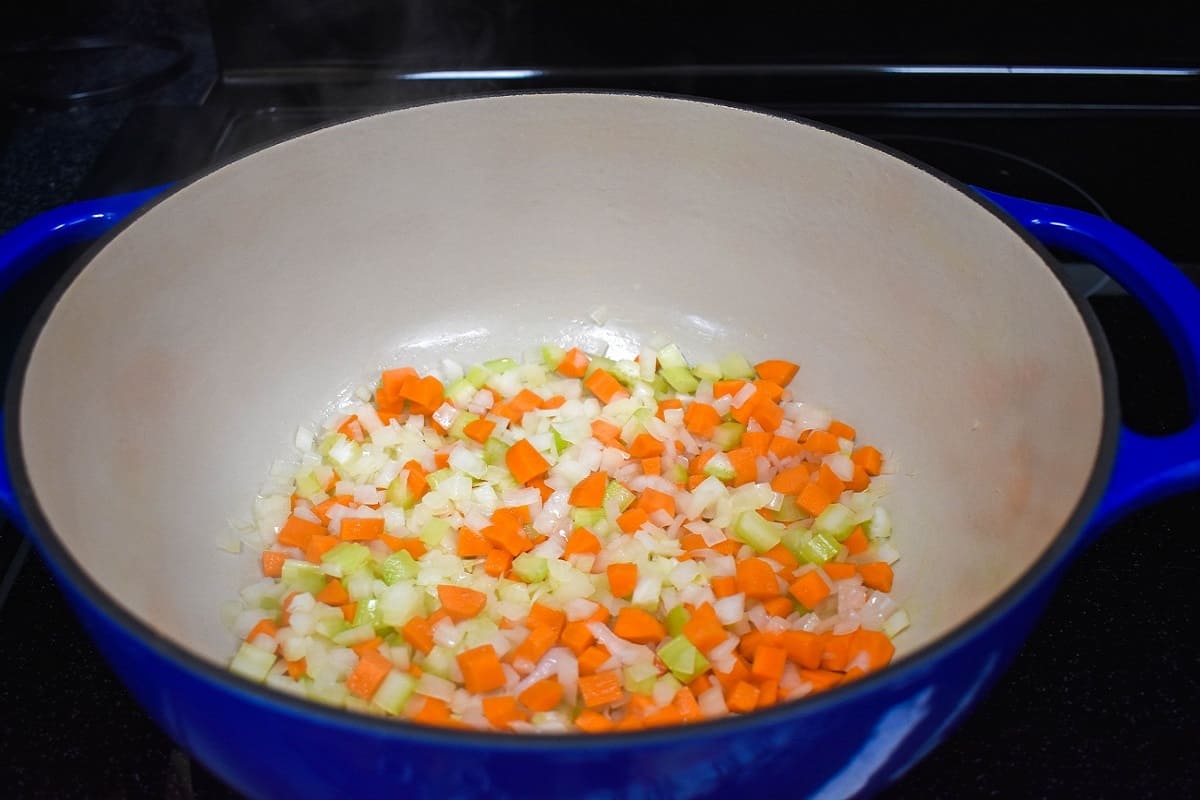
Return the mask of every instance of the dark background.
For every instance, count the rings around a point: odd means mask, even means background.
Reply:
[[[888,142],[969,181],[1010,192],[1104,212],[1141,234],[1196,276],[1199,262],[1194,191],[1200,176],[1200,31],[1192,11],[1139,4],[1101,18],[1094,8],[1045,3],[972,7],[911,4],[882,10],[869,3],[792,4],[785,13],[764,4],[731,4],[709,16],[684,3],[373,2],[338,0],[41,0],[0,6],[0,233],[59,203],[176,180],[271,137],[349,114],[451,94],[509,88],[594,87],[683,92],[753,103],[830,122]],[[885,796],[892,797],[1200,797],[1194,750],[1200,728],[1200,649],[1196,627],[1200,499],[1195,493],[1157,504],[1119,523],[1069,567],[1045,615],[1008,672],[967,721]],[[229,797],[232,792],[168,741],[135,706],[69,613],[39,556],[12,526],[1,526],[0,545],[0,794],[16,797]],[[1139,305],[1110,285],[1090,297],[1117,356],[1124,413],[1137,430],[1160,433],[1180,428],[1190,418],[1171,351]],[[0,368],[39,298],[76,253],[45,262],[0,300]],[[425,72],[520,68],[538,73],[522,80],[413,78]],[[1112,74],[1071,74],[1071,67],[1114,67]],[[976,69],[913,71],[938,64]]]

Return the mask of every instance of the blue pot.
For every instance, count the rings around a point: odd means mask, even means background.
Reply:
[[[34,477],[40,470],[25,421],[38,413],[22,403],[44,378],[36,369],[40,343],[74,286],[95,284],[116,268],[102,256],[112,242],[138,246],[138,219],[178,213],[176,196],[198,196],[214,176],[256,169],[257,155],[165,193],[160,189],[63,207],[28,222],[0,240],[0,291],[44,254],[81,239],[105,237],[50,296],[18,353],[6,400],[7,475],[0,471],[0,506],[33,538],[90,634],[142,705],[172,738],[226,781],[253,797],[328,796],[362,791],[418,797],[704,797],[718,790],[752,791],[766,797],[843,797],[871,793],[893,780],[938,744],[995,681],[1019,647],[1048,599],[1063,567],[1104,525],[1139,505],[1200,484],[1200,427],[1165,437],[1143,437],[1119,425],[1113,368],[1096,323],[1084,303],[1070,305],[1095,346],[1103,416],[1095,457],[1087,463],[1080,494],[1064,498],[1061,529],[1047,532],[1045,547],[1020,574],[964,620],[946,628],[884,671],[809,699],[738,717],[673,729],[587,737],[525,737],[435,729],[355,715],[276,693],[227,673],[120,598],[123,587],[96,574],[110,570],[86,559],[87,543],[54,520],[54,493]],[[966,209],[1020,232],[1024,245],[1049,272],[1058,270],[1043,245],[1073,250],[1104,269],[1151,309],[1176,349],[1195,402],[1200,376],[1200,296],[1194,286],[1151,248],[1111,222],[1085,213],[969,189],[916,164],[921,177]],[[872,145],[807,123],[789,124],[796,131],[816,132],[906,171],[914,167]],[[679,100],[588,95],[592,103],[679,104]],[[353,125],[322,130],[319,136],[352,139],[362,130]],[[713,114],[746,117],[742,110],[686,102]],[[174,226],[197,225],[197,217],[178,214]],[[521,96],[486,100],[519,105]],[[249,465],[239,471],[249,476],[262,465]],[[557,102],[551,94],[533,102]]]

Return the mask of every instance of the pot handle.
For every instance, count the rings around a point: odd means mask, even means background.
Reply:
[[[1163,436],[1140,435],[1122,424],[1115,463],[1104,495],[1093,512],[1085,532],[1085,542],[1092,540],[1100,531],[1129,512],[1166,495],[1200,487],[1200,369],[1200,288],[1145,242],[1123,228],[1099,216],[1069,208],[1025,200],[977,189],[1047,246],[1060,247],[1084,257],[1110,275],[1146,307],[1171,342],[1184,375],[1192,420],[1184,430]]]
[[[131,193],[78,202],[53,209],[24,222],[0,238],[0,292],[4,291],[41,260],[67,246],[100,237],[150,200],[164,191],[167,186],[158,186]],[[7,459],[2,445],[5,432],[3,415],[0,411],[0,513],[14,520],[20,519],[19,508],[7,467]]]

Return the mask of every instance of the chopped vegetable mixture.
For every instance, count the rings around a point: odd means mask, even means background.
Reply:
[[[506,357],[468,368],[444,361],[439,377],[407,368],[390,369],[322,432],[298,431],[299,465],[278,465],[257,504],[253,538],[260,547],[263,579],[245,588],[228,621],[243,640],[230,666],[240,676],[328,704],[435,725],[519,732],[626,731],[744,713],[830,689],[888,664],[907,616],[890,597],[897,551],[889,542],[891,521],[871,483],[885,468],[879,449],[858,443],[855,428],[791,396],[798,365],[778,359],[752,365],[740,356],[691,366],[677,347],[643,348],[636,360],[619,360],[548,346],[522,364]]]

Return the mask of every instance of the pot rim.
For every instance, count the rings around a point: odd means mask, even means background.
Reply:
[[[1115,363],[1095,313],[1066,280],[1065,270],[1044,246],[1002,209],[964,183],[893,148],[839,128],[762,107],[685,94],[612,90],[534,90],[488,92],[425,100],[325,123],[277,138],[208,167],[178,183],[138,209],[90,246],[50,289],[23,334],[10,369],[4,397],[6,456],[16,497],[28,524],[27,530],[57,577],[118,629],[192,677],[236,695],[240,700],[341,728],[357,729],[377,737],[512,751],[539,751],[549,754],[564,751],[624,749],[714,735],[745,733],[805,717],[913,678],[1005,617],[1066,562],[1104,491],[1114,463],[1119,429],[1119,410]],[[38,336],[65,291],[102,249],[151,209],[209,175],[278,144],[336,126],[380,115],[441,104],[532,95],[599,96],[650,98],[697,103],[776,118],[829,133],[900,160],[942,182],[998,219],[1033,249],[1062,286],[1082,318],[1094,348],[1101,379],[1102,401],[1101,438],[1088,482],[1065,524],[1030,568],[972,616],[888,667],[810,698],[780,704],[745,715],[637,731],[581,735],[523,734],[442,728],[391,718],[380,718],[296,697],[236,675],[163,637],[112,598],[85,570],[55,533],[37,500],[22,454],[20,434],[20,404],[26,373]]]

